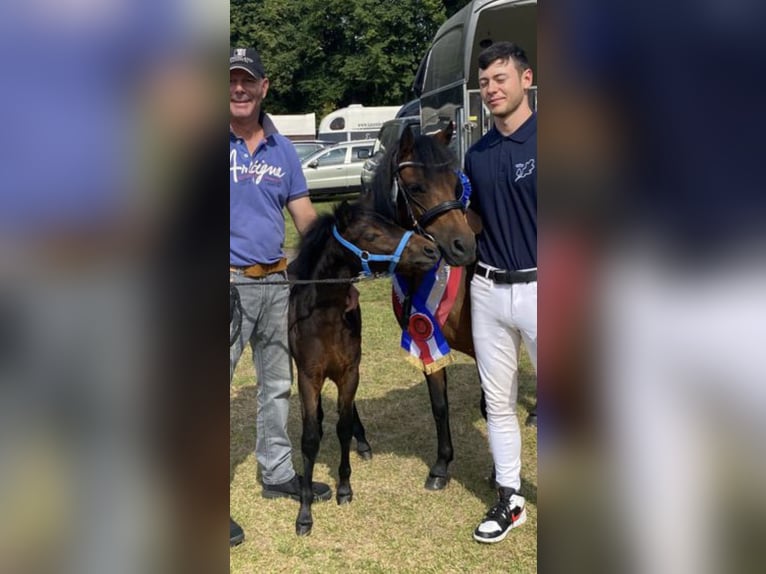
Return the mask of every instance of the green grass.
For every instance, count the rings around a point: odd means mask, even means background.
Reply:
[[[481,545],[472,541],[472,531],[495,497],[486,480],[492,464],[486,437],[486,426],[479,413],[479,382],[473,361],[462,355],[448,369],[451,427],[456,457],[450,468],[452,480],[443,492],[430,492],[422,488],[430,465],[435,459],[436,437],[427,390],[422,374],[403,360],[398,347],[400,334],[391,309],[389,280],[381,279],[358,284],[363,315],[363,353],[357,403],[375,455],[368,462],[351,453],[353,501],[350,505],[338,506],[334,500],[313,505],[314,527],[311,537],[297,537],[293,529],[299,506],[294,500],[263,500],[254,455],[256,401],[255,375],[249,352],[245,352],[235,374],[231,390],[231,475],[230,500],[232,516],[245,528],[246,542],[230,551],[231,573],[296,572],[444,573],[449,572],[537,572],[537,429],[523,427],[522,492],[527,498],[528,518],[526,525],[511,532],[506,540],[494,545]],[[337,395],[334,385],[328,381],[322,394],[325,407],[324,437],[315,468],[315,478],[335,486],[340,453],[335,428],[337,417],[334,407]],[[534,373],[527,357],[522,357],[519,408],[522,425],[535,398]],[[295,386],[291,399],[289,431],[293,446],[293,464],[302,473],[300,450],[300,404]],[[331,209],[331,204],[318,204],[320,210]]]

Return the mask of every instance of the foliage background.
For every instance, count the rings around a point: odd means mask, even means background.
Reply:
[[[259,50],[271,83],[265,106],[270,113],[281,114],[315,113],[318,119],[335,109],[356,103],[368,106],[404,104],[415,96],[410,89],[416,72],[440,24],[471,0],[398,0],[394,2],[373,0],[230,0],[230,42],[232,46],[255,46]]]

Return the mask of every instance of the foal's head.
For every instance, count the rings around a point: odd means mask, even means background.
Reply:
[[[438,245],[447,263],[456,266],[468,265],[475,260],[476,252],[475,237],[464,216],[464,207],[460,200],[462,193],[462,184],[457,174],[458,162],[447,146],[452,136],[453,128],[451,123],[448,127],[432,136],[414,136],[407,126],[398,143],[389,150],[381,162],[373,181],[373,195],[371,199],[377,212],[387,215],[406,228],[430,235]]]
[[[344,202],[335,211],[335,225],[342,238],[363,252],[373,255],[389,256],[395,254],[400,249],[399,259],[395,269],[399,274],[408,275],[420,273],[432,268],[438,260],[439,254],[435,244],[425,237],[410,233],[403,248],[401,246],[406,230],[392,221],[374,212],[364,209],[359,203],[351,204]],[[369,260],[369,268],[374,272],[386,272],[391,264],[385,261],[375,261]],[[348,260],[360,257],[346,248]],[[358,260],[354,263],[360,264]]]
[[[322,215],[303,238],[298,256],[292,267],[299,279],[326,278],[341,275],[349,276],[358,274],[363,268],[361,257],[394,255],[400,247],[399,260],[395,270],[404,275],[417,274],[433,267],[438,260],[439,252],[433,242],[427,238],[411,233],[402,247],[402,240],[407,232],[402,227],[357,203],[351,204],[344,201],[330,214]],[[368,260],[369,269],[373,272],[387,272],[390,266],[390,259],[381,261],[374,257]],[[342,239],[352,245],[344,246],[334,237],[333,228],[337,230]]]

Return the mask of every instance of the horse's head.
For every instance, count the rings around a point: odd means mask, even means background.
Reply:
[[[462,183],[457,173],[458,162],[448,147],[453,131],[453,124],[432,136],[413,136],[408,126],[404,131],[397,145],[393,146],[381,163],[373,182],[373,193],[376,212],[390,214],[401,226],[432,236],[448,264],[455,266],[463,266],[472,263],[476,256],[476,244],[474,235],[464,216],[465,207],[460,200],[462,193]]]
[[[439,259],[439,253],[434,243],[424,236],[408,233],[409,238],[405,238],[407,231],[400,226],[376,213],[362,208],[361,204],[349,204],[343,201],[335,212],[335,224],[342,238],[359,250],[373,257],[367,261],[372,272],[386,272],[391,262],[384,257],[379,259],[379,256],[391,256],[398,253],[399,260],[395,268],[396,272],[406,275],[421,273],[433,267]]]

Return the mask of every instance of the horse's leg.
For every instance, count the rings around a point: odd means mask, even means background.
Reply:
[[[437,460],[431,468],[424,488],[431,490],[440,490],[446,487],[449,480],[448,473],[448,467],[453,458],[453,449],[449,421],[449,412],[447,390],[447,380],[446,369],[442,369],[434,373],[426,376],[433,415],[437,432]]]
[[[350,463],[350,450],[353,428],[353,414],[354,408],[353,403],[359,378],[358,366],[348,370],[338,384],[338,410],[339,416],[336,429],[340,444],[341,458],[338,470],[339,479],[336,496],[338,504],[350,503],[353,495],[350,483],[351,468]]]
[[[322,406],[322,402],[321,391],[317,397],[317,410],[318,430],[320,443],[323,436],[323,428],[324,412]]]
[[[306,535],[310,534],[313,524],[311,509],[313,498],[312,484],[313,478],[313,470],[321,439],[321,427],[318,414],[319,410],[319,399],[321,391],[321,381],[315,384],[310,378],[298,372],[298,384],[301,398],[303,426],[301,444],[304,467],[304,478],[301,490],[301,501],[299,513],[296,522],[296,535]]]
[[[362,459],[369,460],[372,458],[372,449],[366,437],[366,432],[359,415],[355,401],[352,405],[353,427],[353,436],[357,442],[357,452]]]

